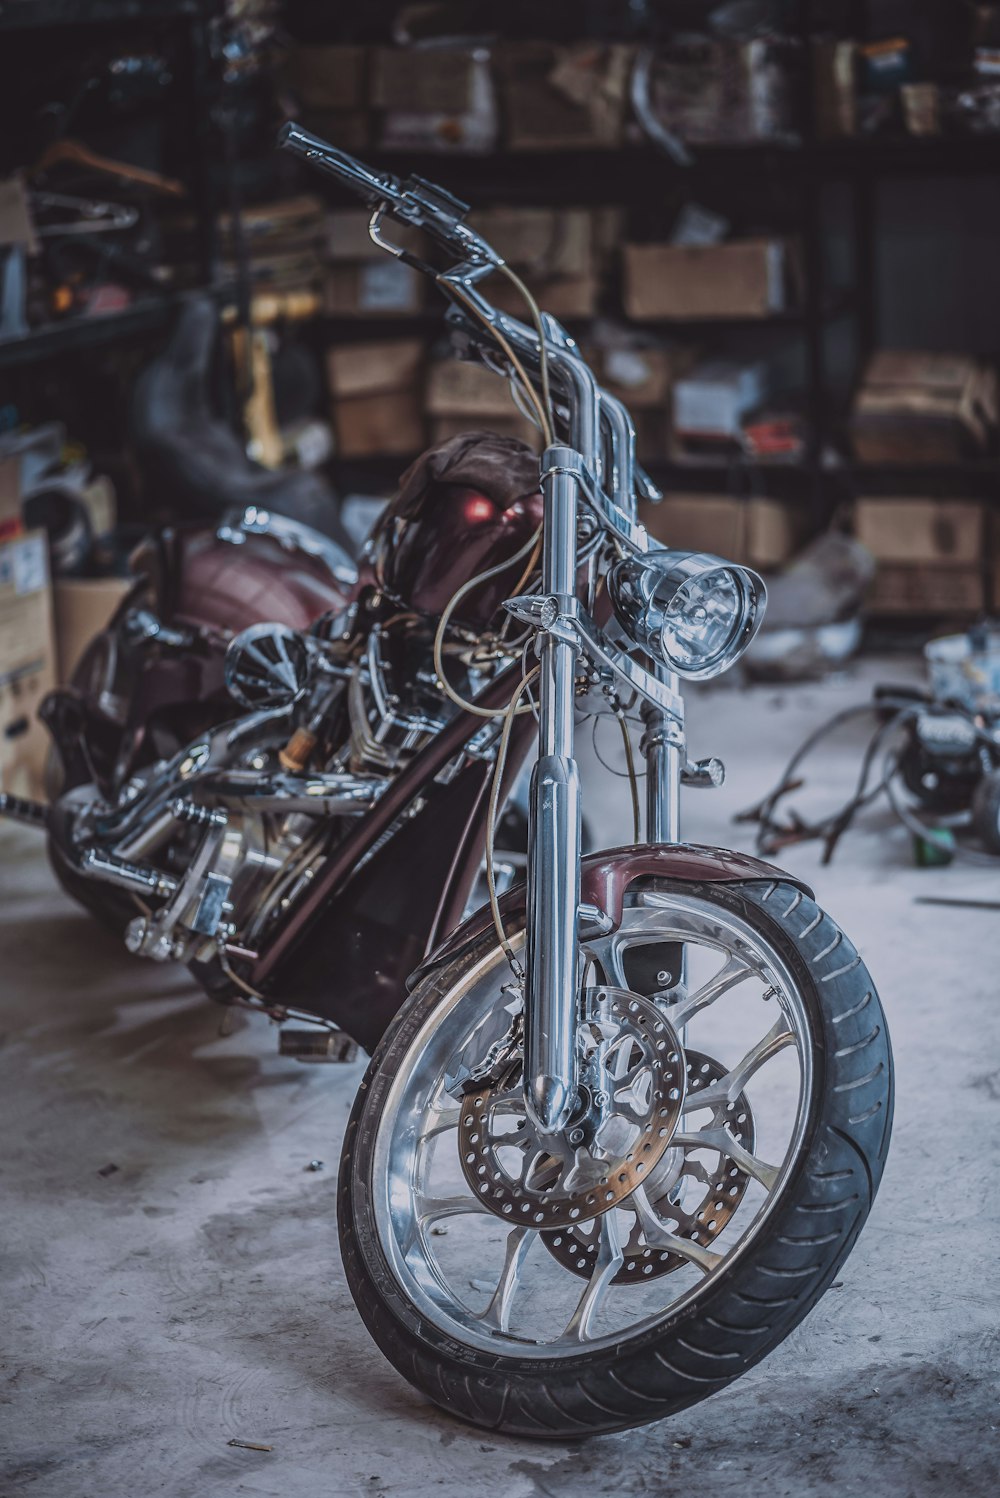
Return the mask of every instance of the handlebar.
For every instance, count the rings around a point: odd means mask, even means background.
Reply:
[[[491,246],[463,222],[470,206],[439,186],[413,174],[403,181],[391,173],[377,171],[293,122],[288,122],[279,132],[279,145],[337,179],[368,202],[373,209],[383,208],[400,222],[424,231],[445,248],[469,263],[498,266],[504,261]]]
[[[453,298],[457,289],[461,294],[450,315],[476,342],[494,331],[515,348],[534,375],[541,349],[536,330],[497,310],[480,294],[477,284],[491,270],[505,265],[502,257],[463,221],[470,207],[443,188],[414,175],[404,181],[389,172],[377,171],[291,121],[280,130],[279,145],[342,182],[372,207],[371,233],[376,242],[411,265],[436,276],[440,289]],[[599,387],[571,339],[553,318],[542,314],[545,352],[569,410],[569,438],[600,485],[603,474],[602,439],[607,441],[610,460],[606,476],[617,501],[618,516],[630,533],[634,530],[635,490],[651,499],[661,498],[660,492],[634,460],[634,427],[624,406]],[[378,233],[382,211],[402,223],[422,230],[460,262],[449,272],[438,274],[409,252],[388,244]],[[632,542],[645,549],[644,532]],[[469,307],[475,307],[478,321],[470,320]]]

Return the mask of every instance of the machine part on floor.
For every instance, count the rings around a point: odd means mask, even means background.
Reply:
[[[306,1063],[351,1063],[357,1058],[358,1047],[353,1038],[340,1031],[330,1028],[291,1028],[283,1025],[279,1035],[279,1054]]]
[[[943,896],[930,896],[920,895],[914,897],[914,903],[921,904],[1000,911],[1000,901],[992,901],[967,898]]]
[[[1000,824],[1000,805],[994,808],[991,789],[1000,773],[1000,716],[991,720],[953,703],[941,703],[920,688],[877,686],[872,701],[845,708],[807,737],[790,759],[774,790],[759,804],[738,815],[735,820],[758,823],[757,849],[769,856],[790,843],[817,838],[824,842],[823,863],[829,863],[839,840],[861,810],[884,796],[895,816],[913,835],[917,863],[944,864],[955,858],[990,864],[1000,849],[1000,826],[992,832],[994,814]],[[844,724],[871,716],[876,726],[862,754],[855,790],[846,802],[821,818],[807,821],[792,808],[783,820],[776,815],[780,802],[806,782],[796,773],[808,754]],[[900,795],[899,781],[931,818],[965,818],[988,850],[986,856],[958,843],[951,828],[927,825]]]
[[[990,853],[1000,855],[1000,769],[994,769],[982,777],[975,789],[972,800],[972,825],[974,832]]]

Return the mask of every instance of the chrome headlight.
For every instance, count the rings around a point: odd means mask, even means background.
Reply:
[[[608,576],[609,595],[619,622],[630,638],[654,659],[682,677],[695,680],[713,677],[728,669],[743,653],[761,625],[767,594],[763,580],[751,570],[709,554],[662,550],[619,562]]]

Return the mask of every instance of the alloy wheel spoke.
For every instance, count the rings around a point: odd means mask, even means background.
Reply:
[[[705,1248],[692,1240],[680,1237],[672,1232],[658,1216],[649,1201],[644,1188],[638,1188],[632,1195],[629,1203],[634,1204],[646,1241],[650,1247],[668,1250],[693,1263],[707,1275],[722,1263],[725,1256]]]
[[[717,1081],[704,1088],[689,1092],[684,1100],[683,1111],[688,1112],[704,1108],[713,1108],[734,1102],[751,1078],[763,1065],[787,1046],[795,1043],[795,1038],[782,1015],[767,1034],[729,1071]]]
[[[535,1230],[522,1226],[512,1230],[507,1236],[504,1264],[496,1287],[488,1305],[478,1318],[485,1325],[502,1333],[508,1333],[512,1303],[520,1282],[520,1274],[525,1258],[539,1236]]]
[[[418,1196],[416,1202],[416,1219],[418,1227],[421,1231],[445,1218],[467,1214],[486,1213],[489,1209],[479,1199],[468,1193],[456,1196]]]
[[[688,1149],[708,1148],[716,1150],[732,1159],[733,1163],[770,1191],[775,1185],[780,1174],[780,1167],[768,1164],[742,1146],[724,1126],[715,1126],[696,1132],[676,1132],[671,1140],[672,1144]]]
[[[421,1131],[418,1142],[421,1147],[426,1147],[432,1140],[440,1135],[458,1127],[461,1115],[461,1110],[451,1109],[446,1112],[441,1112],[437,1122],[431,1126]]]
[[[604,1300],[611,1282],[624,1261],[616,1212],[612,1211],[600,1216],[600,1240],[594,1270],[560,1339],[572,1338],[580,1342],[589,1341],[593,1322]]]
[[[708,1007],[723,995],[753,975],[753,970],[742,957],[732,955],[714,976],[693,993],[673,1004],[664,1011],[675,1029],[683,1027],[697,1013]]]

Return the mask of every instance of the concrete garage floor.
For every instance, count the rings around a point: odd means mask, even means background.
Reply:
[[[468,1429],[435,1412],[380,1358],[353,1308],[339,1263],[333,1219],[339,1142],[361,1067],[305,1068],[277,1057],[273,1032],[260,1020],[219,1037],[220,1013],[193,991],[184,973],[135,961],[56,891],[33,833],[12,827],[0,833],[3,898],[0,928],[3,1314],[0,1494],[50,1498],[407,1495],[486,1490],[500,1498],[540,1495],[732,1492],[752,1495],[993,1494],[1000,1465],[998,1240],[1000,1160],[1000,917],[987,911],[915,905],[918,893],[1000,898],[1000,868],[914,869],[906,836],[882,813],[870,813],[823,870],[813,844],[787,851],[786,866],[814,882],[820,899],[861,947],[881,989],[896,1045],[898,1096],[894,1145],[876,1210],[840,1278],[803,1326],[765,1363],[717,1397],[661,1425],[571,1446],[516,1443]],[[790,748],[835,708],[866,697],[873,681],[913,673],[913,666],[869,662],[819,689],[720,688],[690,695],[691,751],[727,757],[731,778],[722,792],[686,794],[686,831],[693,840],[749,846],[750,831],[730,818],[769,788]],[[589,768],[590,813],[604,842],[626,840],[626,786]],[[860,729],[815,759],[808,776],[821,798],[845,794],[856,770]],[[232,1437],[274,1446],[268,1453],[228,1446]],[[614,727],[605,724],[602,749],[615,757]]]

